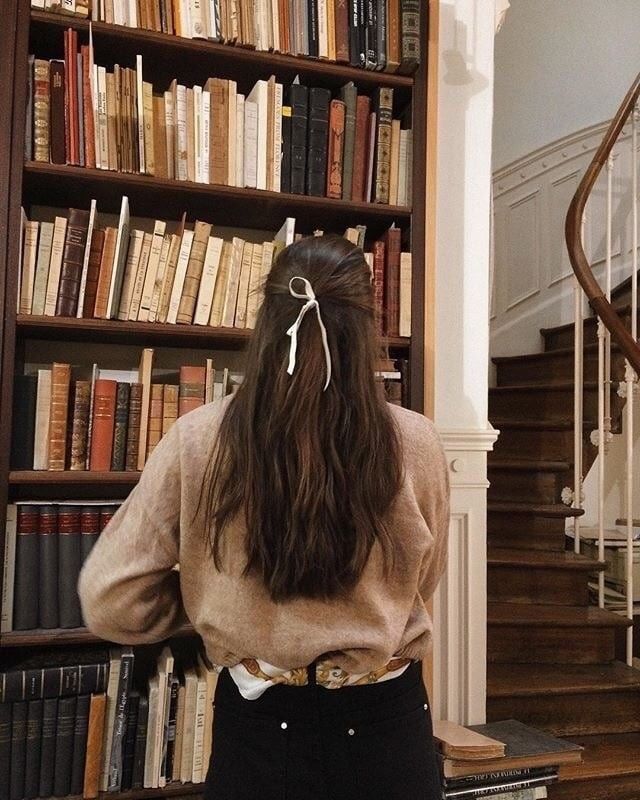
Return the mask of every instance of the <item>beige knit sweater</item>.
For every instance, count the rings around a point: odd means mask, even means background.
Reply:
[[[227,399],[204,406],[180,418],[154,450],[137,485],[101,535],[81,573],[79,587],[84,617],[89,628],[104,639],[124,644],[148,643],[170,637],[188,618],[202,638],[211,662],[229,667],[250,656],[284,669],[306,665],[321,655],[329,655],[337,665],[350,672],[365,672],[386,664],[393,655],[421,659],[430,649],[432,624],[424,603],[432,594],[445,566],[449,519],[449,478],[442,445],[432,423],[421,415],[391,406],[400,433],[404,452],[405,481],[388,514],[388,527],[397,543],[396,567],[391,580],[383,580],[380,547],[375,544],[360,580],[348,599],[326,601],[299,599],[274,604],[257,577],[244,577],[243,524],[238,520],[227,531],[223,570],[218,573],[207,550],[207,538],[201,513],[195,516],[204,469]]]

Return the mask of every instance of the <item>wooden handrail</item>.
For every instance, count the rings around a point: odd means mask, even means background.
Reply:
[[[640,95],[640,74],[638,74],[609,126],[570,203],[565,222],[565,237],[569,257],[574,273],[587,296],[591,307],[600,318],[615,340],[638,375],[640,375],[640,346],[625,327],[612,305],[608,301],[593,273],[582,246],[581,233],[583,212],[592,189],[620,134]]]

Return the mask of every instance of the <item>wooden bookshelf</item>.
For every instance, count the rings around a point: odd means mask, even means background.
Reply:
[[[394,88],[394,116],[410,103],[413,122],[413,195],[409,206],[394,206],[156,178],[151,176],[24,161],[28,54],[44,58],[62,58],[64,29],[75,28],[84,44],[88,40],[89,22],[77,18],[30,10],[28,0],[4,0],[0,36],[0,125],[0,300],[3,312],[0,341],[0,516],[4,516],[8,501],[91,499],[103,501],[126,497],[140,477],[138,472],[11,471],[10,462],[14,375],[28,362],[48,361],[50,352],[73,352],[75,365],[82,347],[99,346],[102,352],[151,346],[184,351],[185,363],[193,351],[227,351],[230,359],[239,359],[252,332],[230,328],[25,315],[17,315],[20,209],[29,214],[33,206],[89,208],[90,200],[96,198],[99,212],[117,213],[123,193],[129,197],[132,216],[178,220],[185,211],[190,223],[197,218],[217,226],[253,228],[259,238],[264,230],[277,231],[286,216],[295,216],[298,230],[309,232],[317,228],[342,233],[346,227],[365,223],[368,243],[374,241],[393,223],[403,229],[403,249],[410,244],[413,270],[412,299],[412,337],[387,337],[382,343],[392,356],[409,359],[411,408],[424,412],[426,377],[431,374],[432,342],[425,342],[425,292],[426,282],[425,247],[434,237],[427,229],[425,187],[428,173],[426,131],[427,109],[427,7],[422,15],[422,64],[414,76],[395,75],[311,58],[277,54],[101,23],[91,25],[97,63],[133,65],[137,53],[143,56],[145,79],[166,87],[172,78],[193,85],[212,75],[236,80],[240,91],[247,92],[256,81],[274,75],[285,85],[299,75],[302,83],[338,91],[347,81],[354,81],[360,93],[372,95],[380,86]],[[0,656],[19,648],[32,653],[45,646],[68,647],[100,641],[85,628],[18,631],[0,634]],[[204,786],[172,784],[165,788],[120,793],[117,800],[140,800],[201,794]],[[0,524],[0,552],[4,553],[5,526]],[[203,352],[191,356],[200,363]],[[179,636],[194,635],[187,628]]]

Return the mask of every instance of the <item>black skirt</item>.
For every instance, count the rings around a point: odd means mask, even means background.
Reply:
[[[304,687],[277,685],[270,688],[257,700],[244,700],[226,669],[222,672],[216,689],[213,737],[213,750],[205,787],[205,800],[440,800],[442,793],[432,734],[432,723],[428,699],[419,663],[412,663],[400,677],[375,684],[329,689],[311,683]]]

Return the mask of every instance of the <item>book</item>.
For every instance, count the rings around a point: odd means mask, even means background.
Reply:
[[[176,315],[176,323],[191,324],[194,316],[209,238],[212,225],[202,222],[196,222],[194,226],[193,238],[188,258],[187,265]]]
[[[15,375],[14,380],[12,415],[11,451],[10,460],[11,468],[18,470],[29,470],[33,468],[35,427],[36,419],[37,386],[38,380],[37,375]]]
[[[140,420],[137,461],[137,468],[142,471],[146,458],[146,451],[148,432],[148,425],[151,396],[151,378],[153,359],[153,349],[149,348],[145,348],[141,357],[138,374],[138,382],[141,386],[140,415]]]
[[[77,698],[74,696],[60,698],[58,702],[58,711],[56,725],[55,754],[53,790],[54,796],[62,797],[70,794],[71,784],[71,775],[73,756],[73,743]]]
[[[354,140],[359,144],[354,148],[351,187],[351,199],[358,202],[365,200],[366,170],[367,156],[369,151],[368,138],[371,100],[368,96],[358,95],[356,101],[356,110]]]
[[[73,505],[60,505],[57,511],[58,533],[58,592],[59,624],[61,628],[75,628],[82,626],[82,617],[77,589],[77,585],[81,566],[81,536],[80,507]]]
[[[38,627],[45,629],[59,628],[58,581],[58,524],[56,507],[52,505],[42,505],[37,509],[38,521],[38,567],[35,572],[39,578],[37,599],[38,615]]]
[[[400,255],[400,275],[399,298],[399,335],[405,337],[411,336],[411,317],[412,295],[412,264],[411,253],[403,251]]]
[[[50,156],[50,65],[47,60],[36,58],[33,64],[33,145],[32,152],[34,161],[49,162]]]
[[[180,371],[179,396],[178,407],[178,416],[182,416],[192,410],[204,404],[205,392],[205,368],[196,366],[181,366]]]
[[[15,561],[15,570],[13,600],[14,614],[12,626],[14,630],[26,630],[38,628],[39,619],[38,594],[34,589],[34,582],[37,586],[40,559],[39,552],[39,518],[38,511],[26,506],[18,506],[16,520]]]
[[[291,152],[290,156],[291,166],[290,191],[295,194],[304,194],[306,182],[307,148],[308,124],[308,88],[298,83],[294,82],[288,89],[287,105],[291,108]]]
[[[36,264],[39,223],[34,221],[26,221],[25,226],[22,265],[22,271],[20,284],[19,313],[26,314],[30,313],[33,299]]]
[[[101,762],[101,758],[106,706],[106,695],[101,693],[91,695],[88,723],[85,767],[83,779],[83,797],[91,800],[98,797]]]
[[[17,505],[8,503],[6,511],[6,517],[2,585],[0,625],[0,633],[10,632],[13,628],[13,613],[15,585],[16,559],[17,517]],[[0,728],[0,739],[3,737]],[[38,563],[34,558],[33,562]],[[0,727],[2,723],[0,719]]]
[[[443,720],[437,723],[437,735],[435,732],[436,744],[442,754],[450,758],[463,759],[475,759],[498,758],[504,756],[506,751],[505,743],[454,722]]]
[[[151,384],[150,407],[148,426],[147,447],[147,460],[162,437],[164,384]]]
[[[138,468],[138,460],[141,418],[142,394],[143,390],[142,383],[130,383],[126,437],[125,462],[124,470],[129,471],[136,471]]]
[[[383,282],[383,303],[384,313],[383,328],[388,336],[398,336],[400,311],[399,300],[400,274],[401,230],[393,225],[385,234],[385,270]]]
[[[25,746],[24,781],[24,798],[36,798],[39,792],[42,728],[44,704],[42,699],[28,701],[27,706],[27,716]]]
[[[224,327],[233,327],[235,316],[242,263],[242,256],[244,244],[243,240],[238,237],[234,237],[231,244],[232,245],[231,252],[224,304],[222,312],[222,318],[220,324]]]
[[[53,239],[54,228],[54,224],[49,222],[41,222],[39,238],[32,299],[31,304],[30,313],[38,315],[44,314],[46,296],[46,292]]]
[[[49,426],[51,395],[51,369],[39,369],[37,373],[37,388],[35,414],[33,458],[33,470],[43,470],[48,468],[49,434]]]
[[[223,240],[209,235],[206,245],[201,277],[193,320],[195,325],[207,325],[209,321],[218,272],[221,259]]]
[[[44,698],[43,705],[42,732],[40,756],[39,781],[38,797],[49,797],[53,795],[54,787],[55,754],[58,711],[58,697]]]
[[[107,791],[120,791],[122,782],[124,737],[126,730],[127,712],[130,688],[131,688],[134,659],[133,648],[127,647],[122,649],[119,660],[119,672],[113,719],[113,723],[107,779]]]
[[[326,196],[338,199],[342,197],[343,170],[345,121],[345,102],[338,100],[331,100],[329,116],[329,134]]]
[[[306,189],[308,195],[317,196],[324,196],[326,188],[327,157],[329,118],[330,91],[320,88],[310,88],[309,93],[309,100],[307,144],[307,170]]]
[[[234,326],[237,328],[245,328],[247,321],[248,296],[250,279],[253,260],[253,252],[254,244],[245,241],[243,247],[240,274],[238,286],[238,292],[234,320]]]
[[[98,378],[95,383],[89,470],[94,471],[108,471],[111,466],[115,420],[117,385],[117,381]]]
[[[51,398],[49,416],[48,447],[48,470],[64,470],[66,463],[66,447],[68,412],[68,403],[70,383],[70,365],[55,362],[52,367],[51,374]]]
[[[397,70],[398,74],[411,74],[416,70],[421,61],[420,31],[421,27],[421,5],[420,0],[399,0],[400,10],[400,63]]]
[[[166,223],[161,220],[156,220],[154,226],[146,269],[143,281],[139,307],[137,315],[137,321],[148,321],[151,307],[157,274],[160,263],[166,228]]]
[[[76,709],[73,736],[73,743],[70,786],[70,793],[76,795],[83,794],[85,765],[86,761],[89,719],[91,699],[91,695],[80,695],[76,701]]]
[[[126,382],[117,382],[115,411],[114,416],[114,423],[113,444],[110,467],[112,471],[124,471],[126,462],[127,432],[127,428],[129,417],[129,407],[131,384]]]
[[[43,314],[54,316],[56,307],[59,282],[64,250],[64,246],[67,223],[66,217],[56,216],[54,224],[50,258],[45,293],[45,300],[43,310]]]
[[[10,768],[9,781],[10,789],[9,798],[22,798],[24,794],[24,786],[26,751],[27,720],[28,706],[27,702],[14,702],[11,707],[11,730],[10,753]]]
[[[376,125],[375,166],[375,189],[372,202],[381,203],[389,203],[391,146],[391,132],[393,101],[393,89],[389,87],[380,87],[377,92],[376,99]]]

